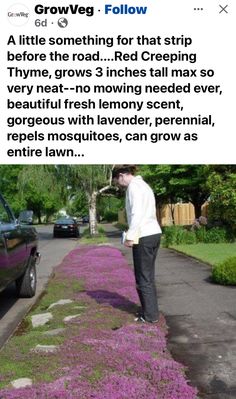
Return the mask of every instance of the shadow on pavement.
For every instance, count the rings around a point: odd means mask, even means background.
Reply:
[[[121,231],[117,230],[115,231],[109,231],[105,232],[106,236],[109,238],[120,238],[121,236]]]

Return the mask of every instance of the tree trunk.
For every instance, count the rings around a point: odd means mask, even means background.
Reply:
[[[195,212],[195,218],[198,219],[201,215],[201,208],[202,204],[198,203],[193,203]]]
[[[42,224],[41,217],[41,211],[39,211],[37,212],[38,222],[40,224]]]
[[[171,203],[170,202],[169,207],[171,212],[172,224],[175,225],[175,220],[174,216],[175,204]]]
[[[90,198],[89,203],[89,223],[90,235],[93,236],[98,234],[97,223],[96,206],[96,202],[98,193],[97,192],[93,192]]]
[[[97,199],[98,195],[99,195],[110,188],[110,184],[97,191],[93,191],[92,194],[91,194],[87,192],[88,201],[89,203],[89,223],[90,235],[93,236],[94,236],[98,234],[97,221]]]

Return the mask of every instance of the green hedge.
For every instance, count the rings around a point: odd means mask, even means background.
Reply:
[[[163,246],[170,247],[168,246],[174,245],[178,245],[186,243],[191,244],[196,243],[196,237],[194,233],[195,232],[192,232],[188,231],[181,226],[168,226],[163,229],[164,236],[163,241]]]
[[[219,284],[226,285],[236,285],[236,256],[227,259],[223,262],[214,267],[212,271],[212,280],[217,283]]]
[[[227,230],[221,227],[215,227],[208,229],[204,226],[192,230],[188,230],[182,226],[168,226],[163,229],[164,238],[163,236],[163,246],[168,247],[172,245],[191,244],[195,244],[200,242],[203,243],[224,243],[229,241],[228,237]]]
[[[214,227],[206,231],[206,233],[205,240],[202,242],[209,243],[222,243],[227,242],[227,231],[223,228],[218,227]]]

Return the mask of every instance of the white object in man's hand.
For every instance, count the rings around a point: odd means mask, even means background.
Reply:
[[[123,231],[121,237],[121,244],[123,244],[124,246],[126,239],[126,231]]]

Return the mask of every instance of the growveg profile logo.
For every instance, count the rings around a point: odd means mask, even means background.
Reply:
[[[29,10],[25,5],[18,3],[20,4],[16,4],[12,5],[8,8],[7,15],[9,21],[12,25],[19,26],[25,25],[28,22],[30,13],[29,14]]]

